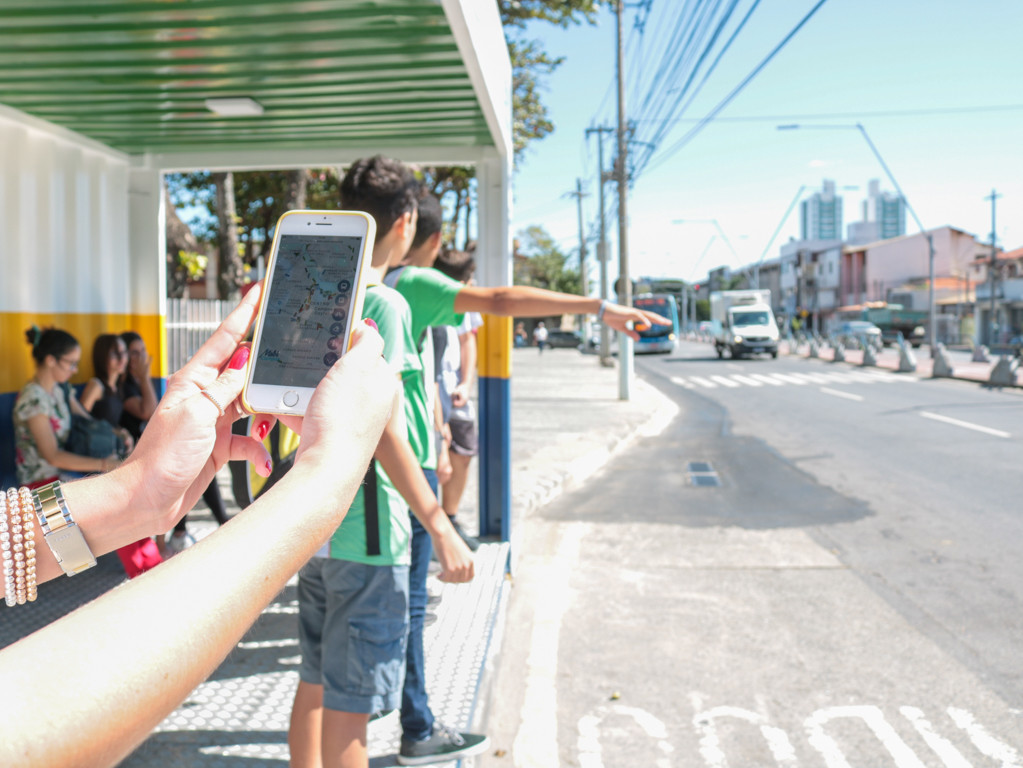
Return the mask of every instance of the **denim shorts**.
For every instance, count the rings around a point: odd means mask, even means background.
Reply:
[[[299,642],[302,658],[299,675],[303,682],[324,686],[324,707],[336,711],[368,714],[399,708],[404,677],[409,611],[409,566],[374,566],[342,560],[315,557],[300,571],[298,590],[299,614]]]

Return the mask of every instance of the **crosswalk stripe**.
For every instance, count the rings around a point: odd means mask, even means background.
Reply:
[[[819,384],[828,383],[828,379],[819,374],[805,373],[800,372],[791,374],[791,375],[812,383]]]
[[[771,375],[777,379],[781,380],[783,382],[798,385],[805,385],[807,382],[792,375],[780,373],[775,373]]]
[[[732,374],[731,378],[743,384],[753,387],[758,387],[763,386],[762,382],[756,380],[748,377],[737,374]]]
[[[717,388],[718,385],[702,377],[694,376],[690,376],[689,380],[705,388]]]
[[[710,377],[710,379],[721,384],[726,387],[733,388],[741,386],[741,384],[731,380],[731,379],[724,376],[715,375]]]
[[[770,385],[775,386],[783,386],[784,382],[775,379],[768,375],[762,374],[751,374],[751,377]]]
[[[671,382],[679,386],[689,389],[694,389],[694,386],[684,379],[676,376],[669,377]]]

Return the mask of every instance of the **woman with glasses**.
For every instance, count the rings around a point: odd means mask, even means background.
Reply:
[[[124,340],[118,334],[102,334],[95,340],[92,353],[94,376],[87,384],[80,399],[81,406],[95,418],[106,421],[112,425],[120,440],[124,445],[124,455],[131,453],[135,440],[128,430],[120,425],[125,406],[124,383],[124,375],[128,366],[128,349]]]
[[[16,470],[19,484],[35,488],[59,479],[62,472],[85,473],[109,471],[119,464],[118,457],[95,458],[79,455],[63,450],[70,431],[71,414],[88,415],[71,390],[66,399],[62,385],[67,383],[78,369],[81,357],[81,347],[72,335],[63,330],[51,328],[42,330],[34,326],[26,331],[26,338],[31,347],[36,369],[35,375],[22,389],[17,396],[13,412],[16,448]]]

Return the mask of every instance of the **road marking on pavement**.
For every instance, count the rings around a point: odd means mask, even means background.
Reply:
[[[694,389],[695,387],[690,383],[684,379],[676,376],[673,376],[669,378],[671,382],[679,386],[689,389]]]
[[[754,387],[758,387],[763,386],[762,382],[756,380],[748,377],[737,374],[733,374],[731,378],[739,382],[748,386]]]
[[[820,390],[823,393],[855,401],[863,401],[865,397],[854,394],[832,389],[825,387],[821,387]]]
[[[941,415],[923,411],[919,413],[923,417],[961,427],[1003,438],[1010,438],[1011,434],[1006,432]]]
[[[828,768],[850,768],[850,764],[846,759],[835,740],[825,732],[824,726],[832,720],[840,718],[849,718],[860,719],[874,734],[891,756],[899,768],[927,768],[923,763],[886,720],[881,710],[875,706],[839,706],[819,710],[806,720],[805,725],[808,732],[808,741],[825,757],[825,763]]]
[[[958,727],[966,732],[973,743],[982,753],[991,758],[1001,762],[1003,768],[1020,768],[1021,762],[1020,754],[1017,750],[993,737],[984,727],[976,722],[971,712],[953,707],[949,707],[946,711]]]
[[[783,386],[784,382],[775,379],[768,375],[762,374],[751,374],[751,377],[763,382],[772,386]]]
[[[801,386],[806,384],[807,382],[793,375],[778,373],[770,374],[777,379],[783,382]]]
[[[734,388],[741,386],[740,384],[734,381],[727,377],[718,375],[713,376],[709,377],[711,380],[719,383],[726,387]]]
[[[581,542],[586,531],[585,523],[573,523],[557,527],[560,534],[550,549],[559,555],[539,568],[538,583],[545,584],[544,599],[537,603],[526,666],[524,701],[521,711],[521,724],[513,744],[512,752],[516,768],[548,768],[552,755],[558,755],[557,674],[558,649],[562,619],[571,602],[572,591],[569,585],[579,557]]]
[[[286,638],[276,640],[241,642],[237,644],[238,649],[253,650],[271,648],[298,646],[298,638]]]
[[[667,729],[664,723],[643,709],[616,704],[598,707],[595,714],[582,716],[578,724],[579,737],[577,741],[578,763],[581,768],[604,768],[600,738],[600,725],[611,714],[623,715],[632,718],[650,738],[657,739],[658,747],[666,756],[656,760],[656,768],[669,768],[671,763],[668,757],[675,749],[667,740]]]
[[[689,380],[705,388],[717,388],[718,385],[702,377],[696,376],[690,376]]]
[[[900,713],[910,721],[927,744],[940,758],[945,768],[971,768],[970,763],[965,759],[960,751],[949,741],[938,734],[931,723],[919,708],[904,706],[899,709]]]

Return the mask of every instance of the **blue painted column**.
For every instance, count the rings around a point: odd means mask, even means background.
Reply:
[[[479,403],[479,465],[480,535],[499,536],[502,541],[510,541],[511,505],[511,487],[510,472],[511,456],[510,389],[512,334],[512,318],[486,315],[478,334]]]

